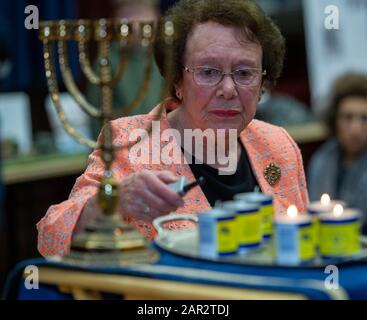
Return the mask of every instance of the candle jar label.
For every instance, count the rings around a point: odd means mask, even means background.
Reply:
[[[236,229],[235,218],[229,219],[218,219],[217,226],[217,246],[218,254],[221,255],[232,254],[237,252],[238,246],[238,242],[236,238]]]
[[[300,243],[299,250],[300,260],[305,261],[313,259],[315,256],[315,226],[312,224],[308,224],[304,226],[299,228],[298,234],[299,238],[299,245]]]
[[[315,248],[318,248],[320,243],[320,223],[318,218],[317,215],[314,215],[312,219],[313,230],[314,236],[313,234],[314,244]]]
[[[357,220],[351,222],[345,223],[341,222],[337,223],[333,222],[323,221],[320,222],[320,251],[322,256],[327,257],[344,257],[353,255],[359,253],[361,248],[359,236],[359,230],[360,226]]]
[[[262,239],[261,224],[261,216],[258,210],[254,212],[246,213],[237,213],[236,219],[237,233],[237,237],[239,244],[240,248],[252,247],[260,245]]]
[[[273,224],[274,210],[272,202],[271,203],[266,205],[262,205],[260,211],[262,218],[262,228],[263,238],[269,238],[272,236],[273,232]]]
[[[263,239],[268,239],[272,237],[273,233],[273,225],[274,213],[273,200],[273,196],[257,192],[247,193],[236,194],[234,197],[235,200],[244,201],[249,203],[258,205],[260,207],[261,223],[261,230]]]
[[[237,253],[238,245],[236,230],[235,216],[220,209],[214,209],[211,211],[202,213],[198,216],[199,220],[199,239],[200,255],[204,257],[213,258],[235,254]]]
[[[275,243],[277,262],[281,264],[292,265],[296,265],[311,260],[315,257],[314,236],[313,225],[309,221],[309,223],[298,224],[276,223]]]

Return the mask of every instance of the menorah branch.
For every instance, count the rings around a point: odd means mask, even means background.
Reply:
[[[101,112],[95,107],[88,102],[85,97],[80,91],[75,83],[69,63],[67,45],[66,41],[59,41],[58,44],[59,61],[60,67],[61,72],[65,86],[68,91],[77,104],[90,116],[96,118],[101,118]]]
[[[77,141],[81,144],[93,149],[97,147],[97,143],[85,137],[81,134],[71,125],[66,116],[62,105],[60,100],[60,96],[57,82],[55,69],[52,61],[54,56],[52,42],[51,44],[48,40],[44,40],[44,57],[46,74],[47,82],[50,94],[51,99],[55,106],[59,118],[66,132],[70,135]]]

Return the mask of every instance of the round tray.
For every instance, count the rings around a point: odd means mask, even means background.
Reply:
[[[173,214],[161,217],[152,222],[159,233],[155,239],[156,245],[162,249],[174,254],[186,257],[210,261],[247,265],[269,266],[304,268],[318,268],[333,264],[334,265],[351,264],[367,261],[367,237],[361,237],[362,249],[359,254],[349,257],[334,259],[323,259],[318,255],[312,260],[297,265],[291,264],[279,264],[276,260],[273,248],[273,243],[271,239],[267,241],[259,247],[250,250],[244,254],[240,254],[224,257],[209,257],[201,254],[199,248],[199,231],[197,227],[183,230],[168,230],[163,228],[164,224],[171,221],[182,220],[190,220],[196,222],[198,221],[197,217],[193,215]]]

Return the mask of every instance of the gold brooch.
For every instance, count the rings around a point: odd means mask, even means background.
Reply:
[[[271,163],[265,168],[264,173],[265,179],[266,179],[268,183],[272,186],[276,185],[279,181],[281,177],[281,168],[276,165],[277,164]]]

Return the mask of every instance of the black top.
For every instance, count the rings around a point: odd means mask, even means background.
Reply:
[[[205,164],[197,164],[194,157],[193,158],[190,167],[196,179],[202,176],[205,178],[205,184],[201,187],[212,208],[217,200],[224,201],[232,200],[234,195],[238,193],[249,192],[253,192],[255,188],[258,184],[251,168],[246,151],[240,142],[241,148],[241,153],[236,172],[231,175],[219,175],[218,169],[209,166]]]
[[[343,152],[340,147],[340,152],[338,153],[336,161],[337,167],[335,191],[335,199],[341,199],[341,186],[343,185],[345,176],[346,176],[347,170],[347,168],[343,165],[342,160],[343,156],[342,154]]]

